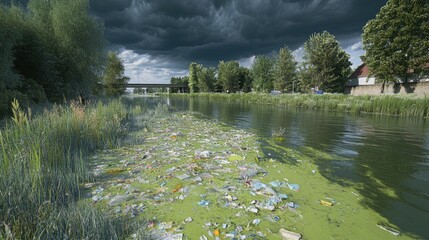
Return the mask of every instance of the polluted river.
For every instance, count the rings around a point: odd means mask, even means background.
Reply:
[[[147,238],[162,239],[404,239],[429,239],[427,224],[429,217],[429,125],[425,119],[315,111],[281,108],[275,106],[226,102],[201,98],[163,97],[141,97],[132,99],[136,104],[151,108],[160,103],[169,106],[170,113],[157,117],[151,125],[136,127],[132,133],[133,141],[118,148],[101,151],[90,157],[95,181],[85,184],[88,194],[87,201],[115,217],[139,220],[151,232]],[[142,238],[137,232],[131,237]]]

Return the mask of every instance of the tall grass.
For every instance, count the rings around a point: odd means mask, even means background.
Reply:
[[[87,206],[76,205],[76,201],[81,195],[79,185],[90,178],[84,159],[86,155],[98,148],[105,148],[117,145],[125,133],[124,123],[127,117],[127,112],[121,101],[117,100],[106,104],[100,103],[83,106],[73,102],[69,107],[56,106],[50,111],[46,111],[32,119],[31,114],[24,112],[16,101],[13,104],[13,117],[0,132],[0,238],[35,239],[119,239],[127,232],[126,226],[121,226],[104,216],[98,211],[91,209]]]
[[[366,113],[401,116],[425,117],[429,117],[429,98],[423,97],[391,95],[375,96],[355,96],[339,94],[326,94],[322,95],[310,94],[289,94],[275,95],[251,93],[239,94],[198,93],[196,94],[174,94],[174,96],[194,97],[251,103],[270,104],[288,107],[296,107],[306,109],[338,111],[357,113]]]

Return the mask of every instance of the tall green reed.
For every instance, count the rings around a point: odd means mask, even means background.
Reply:
[[[408,96],[393,95],[371,96],[355,96],[340,94],[326,94],[322,95],[310,94],[291,94],[273,95],[257,93],[240,93],[234,94],[212,93],[195,93],[191,94],[172,94],[175,96],[224,100],[230,101],[250,103],[269,104],[287,107],[296,107],[306,109],[337,111],[356,113],[365,113],[414,117],[429,117],[429,97],[417,97],[412,95]]]
[[[68,107],[56,106],[50,111],[46,110],[37,117],[31,118],[31,112],[22,110],[16,100],[12,104],[13,117],[0,132],[0,146],[1,150],[0,159],[0,238],[35,239],[106,239],[107,234],[113,239],[117,239],[120,235],[114,222],[107,218],[97,211],[87,211],[85,206],[77,206],[75,202],[81,195],[79,185],[90,178],[84,157],[96,149],[112,147],[120,142],[125,133],[124,123],[127,117],[127,112],[121,101],[117,100],[106,104],[100,102],[84,106],[74,102]]]

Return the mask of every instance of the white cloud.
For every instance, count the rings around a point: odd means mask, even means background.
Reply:
[[[350,56],[350,59],[349,59],[352,64],[352,69],[354,69],[358,67],[362,62],[360,57],[364,55],[365,53],[361,39],[356,39],[353,44],[349,46],[344,49]],[[304,49],[303,46],[302,46],[292,52],[293,56],[294,56],[296,61],[300,63],[301,62],[303,62]]]
[[[247,58],[242,58],[238,60],[238,61],[240,65],[241,66],[242,66],[246,68],[251,68],[251,67],[253,64],[255,60],[255,55],[252,56]]]
[[[130,83],[170,83],[171,76],[183,76],[188,74],[188,70],[170,66],[174,65],[161,57],[155,57],[148,54],[139,54],[131,50],[121,49],[119,52],[118,56],[122,61],[124,65],[125,71],[126,76],[130,77]]]
[[[350,61],[352,64],[352,69],[353,69],[357,68],[361,63],[362,65],[362,61],[360,57],[364,55],[365,53],[364,49],[363,51],[363,46],[361,38],[357,39],[355,43],[345,48],[345,50],[350,56]]]
[[[303,62],[304,51],[304,47],[302,46],[298,48],[292,52],[292,54],[297,62],[299,63]]]

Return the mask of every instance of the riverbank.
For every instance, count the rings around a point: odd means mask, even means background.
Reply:
[[[86,157],[97,149],[111,148],[119,145],[127,133],[126,124],[129,120],[127,108],[118,99],[107,103],[97,102],[84,105],[74,102],[67,106],[54,106],[34,116],[28,111],[21,109],[18,102],[13,103],[13,116],[12,121],[6,120],[6,125],[0,129],[0,239],[123,239],[133,228],[133,224],[113,220],[101,212],[88,205],[76,203],[83,194],[81,184],[92,179]]]
[[[249,103],[268,104],[284,107],[294,107],[306,109],[358,113],[365,113],[397,116],[420,117],[429,117],[429,98],[410,95],[404,96],[389,95],[379,96],[354,96],[339,94],[325,94],[321,95],[313,94],[285,94],[277,95],[250,93],[242,94],[205,93],[183,94],[171,94],[176,97],[185,97],[215,99],[229,101]]]
[[[283,147],[278,141],[283,141],[278,137],[266,140],[270,145],[266,156],[260,147],[259,139],[255,134],[228,126],[220,122],[187,112],[178,112],[158,117],[152,126],[136,130],[135,136],[140,143],[115,149],[101,151],[91,157],[92,168],[96,177],[94,181],[86,184],[89,193],[85,202],[103,210],[117,218],[148,222],[142,227],[147,227],[153,239],[212,239],[218,238],[255,239],[282,239],[280,233],[281,229],[286,229],[303,235],[304,239],[395,239],[394,235],[376,226],[392,227],[385,218],[360,203],[366,199],[360,193],[360,187],[345,183],[339,186],[323,177],[314,161],[333,161],[332,157],[327,154],[311,148],[296,150]],[[382,190],[394,196],[394,192],[385,186]],[[271,155],[280,156],[274,159]]]

